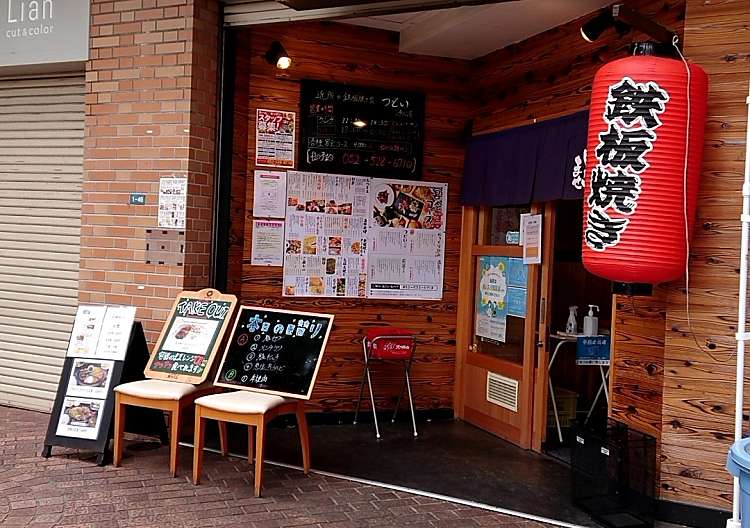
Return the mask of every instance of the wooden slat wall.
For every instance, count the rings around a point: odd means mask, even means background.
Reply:
[[[543,120],[568,114],[588,108],[592,81],[597,69],[606,62],[626,56],[631,42],[646,39],[634,31],[621,38],[612,30],[607,31],[593,44],[581,39],[580,28],[589,15],[497,51],[475,62],[476,72],[475,76],[481,87],[481,105],[474,124],[474,133],[476,134],[528,124],[535,119]],[[636,0],[623,2],[681,33],[684,14],[684,0]]]
[[[252,178],[247,177],[246,212],[244,234],[244,259],[241,294],[242,302],[286,308],[328,312],[336,315],[335,325],[313,396],[312,406],[320,410],[345,411],[354,409],[363,367],[361,345],[362,331],[371,326],[395,325],[411,328],[421,336],[413,373],[414,393],[418,408],[451,408],[454,372],[458,261],[461,222],[460,195],[465,146],[463,140],[472,108],[469,96],[469,62],[399,54],[397,36],[388,32],[332,23],[299,23],[250,28],[250,88],[248,146],[248,175],[254,170],[255,112],[258,107],[299,111],[299,79],[306,78],[424,91],[427,95],[424,180],[450,183],[443,301],[437,302],[412,302],[282,298],[282,269],[250,266],[252,215]],[[375,392],[383,407],[392,406],[399,390],[400,370],[387,366],[379,368],[375,375]],[[294,67],[282,75],[262,57],[274,40],[280,40],[294,59]]]
[[[690,275],[690,303],[691,327],[687,322],[684,283],[674,283],[668,288],[663,407],[662,460],[662,498],[682,502],[726,509],[731,508],[731,480],[725,469],[726,454],[733,437],[735,342],[740,235],[741,190],[742,186],[747,108],[745,104],[750,80],[750,39],[747,35],[747,24],[750,19],[750,3],[745,0],[688,0],[685,27],[685,52],[689,59],[701,65],[710,75],[709,112],[703,173],[698,205],[698,220],[691,252]]]
[[[610,411],[614,418],[650,435],[660,440],[662,425],[662,395],[664,379],[664,352],[666,305],[666,292],[658,287],[652,297],[639,297],[615,296],[614,349],[611,386],[612,396]]]

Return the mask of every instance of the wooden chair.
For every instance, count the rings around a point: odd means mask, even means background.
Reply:
[[[224,422],[243,424],[248,426],[248,463],[252,464],[254,453],[255,463],[254,491],[256,497],[260,497],[263,480],[263,468],[266,425],[278,415],[296,413],[302,450],[304,474],[308,474],[310,469],[310,453],[309,436],[304,405],[304,401],[284,398],[279,396],[247,391],[236,391],[227,393],[204,396],[195,400],[195,425],[193,475],[193,480],[196,485],[200,483],[204,448],[206,419],[212,419]],[[226,441],[222,446],[222,454],[227,455]]]
[[[121,465],[126,411],[126,406],[133,406],[161,410],[170,413],[170,473],[172,477],[176,475],[179,441],[183,410],[193,404],[195,399],[218,390],[209,385],[197,386],[191,384],[151,379],[147,379],[119,385],[115,390],[114,464],[117,468]],[[220,439],[223,450],[226,445],[226,426],[220,423]]]

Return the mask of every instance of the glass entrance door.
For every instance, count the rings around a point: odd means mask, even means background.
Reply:
[[[485,208],[464,212],[464,229],[471,229],[463,235],[472,237],[471,255],[462,255],[459,318],[459,346],[467,346],[457,359],[462,362],[458,371],[460,375],[459,415],[466,420],[522,447],[529,448],[532,444],[532,423],[535,357],[537,348],[537,318],[539,302],[540,265],[523,265],[520,241],[520,214],[541,212],[540,207],[514,208]]]

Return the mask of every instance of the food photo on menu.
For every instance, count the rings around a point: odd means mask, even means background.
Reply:
[[[73,364],[66,394],[70,396],[100,398],[105,400],[112,376],[114,365],[114,361],[104,360],[80,359],[75,359]]]
[[[60,436],[72,437],[93,440],[97,438],[102,416],[101,410],[102,410],[103,401],[94,399],[65,397],[58,423],[56,434]]]
[[[439,195],[441,188],[430,186],[405,183],[381,182],[375,186],[372,212],[376,225],[380,227],[386,227],[416,229],[441,229],[443,222],[443,203],[444,197]]]
[[[208,351],[217,328],[220,322],[215,320],[198,319],[187,317],[176,317],[164,342],[162,349],[167,351],[205,355]]]

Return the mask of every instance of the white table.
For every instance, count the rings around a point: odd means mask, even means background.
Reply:
[[[561,348],[567,343],[572,343],[577,345],[578,337],[600,337],[598,336],[585,336],[582,334],[570,334],[562,332],[557,332],[549,337],[558,341],[548,364],[548,378],[549,392],[552,402],[558,439],[562,444],[563,440],[559,417],[551,375],[554,362]],[[602,381],[594,400],[588,411],[584,424],[587,423],[597,404],[603,391],[608,406],[609,402],[608,380],[611,368],[609,362],[605,365],[602,364],[594,365],[599,367]]]

